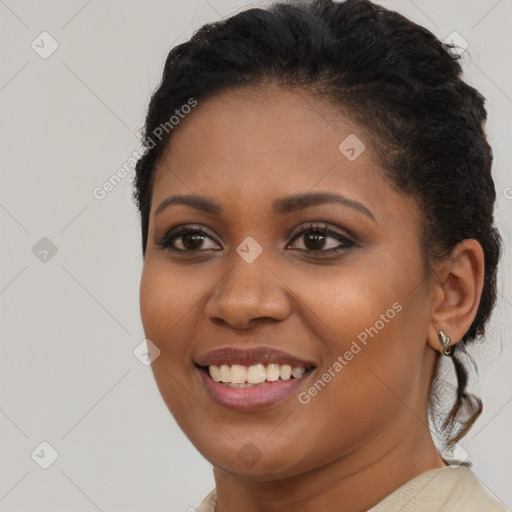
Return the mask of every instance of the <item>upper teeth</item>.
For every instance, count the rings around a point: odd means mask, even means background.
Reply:
[[[305,371],[304,367],[292,367],[289,365],[269,364],[265,367],[263,364],[259,364],[248,366],[234,364],[232,365],[223,365],[219,366],[213,365],[209,365],[209,373],[213,380],[217,382],[232,383],[241,383],[257,384],[266,381],[275,381],[279,379],[288,380],[293,376],[295,379],[301,377]]]

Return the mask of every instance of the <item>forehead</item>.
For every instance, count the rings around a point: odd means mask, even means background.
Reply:
[[[376,153],[363,129],[328,103],[299,90],[289,91],[271,86],[259,89],[243,88],[226,91],[202,102],[182,121],[173,134],[160,162],[154,181],[152,207],[153,212],[168,194],[197,194],[215,198],[226,206],[262,209],[283,195],[302,194],[311,191],[333,191],[371,205],[377,217],[385,207],[386,200],[399,200],[377,163]]]

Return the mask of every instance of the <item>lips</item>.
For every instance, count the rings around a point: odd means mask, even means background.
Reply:
[[[241,349],[233,347],[224,347],[199,356],[195,359],[195,363],[199,366],[207,367],[211,365],[221,366],[222,365],[232,365],[236,364],[248,366],[259,364],[272,364],[289,365],[293,367],[301,367],[308,368],[316,366],[314,362],[299,358],[285,352],[269,347],[256,347]]]
[[[207,393],[214,402],[226,408],[242,411],[252,411],[273,406],[293,396],[298,389],[308,381],[317,366],[313,362],[270,347],[256,347],[241,349],[230,347],[224,347],[197,357],[194,362]],[[248,369],[247,380],[258,384],[242,383],[245,379],[244,375],[240,376],[239,372]],[[286,374],[270,376],[279,366]],[[255,379],[251,372],[259,369],[263,374]],[[229,382],[233,380],[241,384]],[[293,371],[296,375],[289,375]]]

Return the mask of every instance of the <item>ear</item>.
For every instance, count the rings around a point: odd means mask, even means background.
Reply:
[[[477,313],[484,282],[484,254],[481,245],[475,239],[465,239],[454,248],[448,257],[439,264],[433,272],[433,290],[431,308],[431,322],[427,337],[427,343],[437,351],[441,351],[442,347],[438,337],[438,331],[441,330],[451,338],[451,346],[460,341],[471,325]]]

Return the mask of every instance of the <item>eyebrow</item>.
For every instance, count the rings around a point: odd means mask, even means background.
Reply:
[[[327,192],[297,194],[275,200],[272,205],[272,211],[278,215],[282,215],[322,204],[331,203],[336,203],[353,208],[361,212],[370,218],[376,220],[374,216],[368,208],[359,202],[341,195]],[[155,211],[155,216],[171,205],[185,205],[206,213],[218,215],[222,214],[222,207],[214,201],[205,197],[194,195],[184,195],[181,194],[168,197],[162,201]]]

